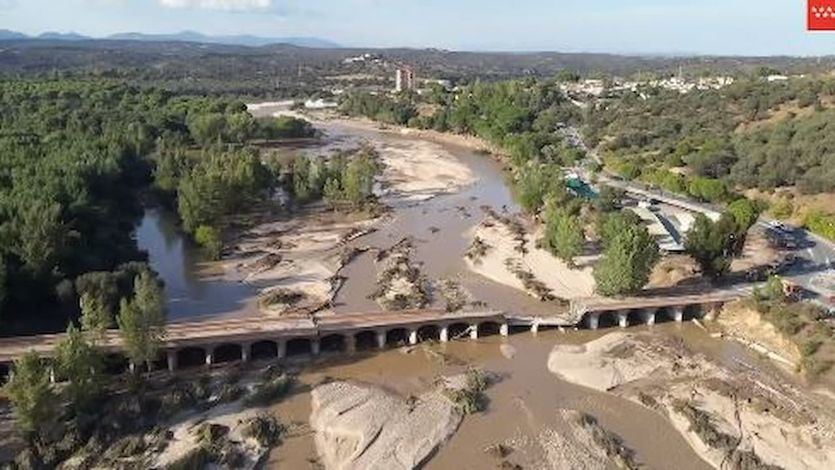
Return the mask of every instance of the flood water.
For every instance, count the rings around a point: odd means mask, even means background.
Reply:
[[[487,447],[501,442],[515,449],[507,459],[526,468],[547,468],[548,456],[540,438],[550,430],[567,431],[567,425],[557,413],[562,407],[592,414],[606,428],[620,435],[646,468],[710,469],[661,414],[609,394],[598,392],[562,381],[547,370],[547,356],[556,343],[582,343],[604,335],[606,331],[545,331],[535,335],[524,331],[505,338],[494,336],[472,341],[459,341],[345,356],[323,356],[303,368],[297,392],[273,408],[282,423],[292,425],[282,444],[271,452],[267,468],[316,468],[316,450],[307,424],[310,414],[310,387],[327,378],[349,379],[379,385],[407,396],[429,389],[437,376],[461,373],[467,365],[475,365],[498,375],[502,379],[488,390],[489,404],[486,412],[466,417],[458,430],[425,467],[432,469],[475,469],[496,468],[501,463],[484,451]],[[387,248],[406,236],[415,238],[415,259],[429,279],[454,279],[490,308],[521,313],[549,313],[560,306],[542,302],[469,272],[462,259],[470,240],[468,232],[483,219],[481,205],[488,205],[497,211],[518,211],[500,166],[493,158],[459,147],[437,144],[470,168],[478,180],[458,193],[439,196],[419,203],[394,203],[392,213],[377,225],[378,231],[352,243]],[[149,253],[151,266],[164,278],[172,321],[206,316],[255,314],[255,288],[239,282],[220,279],[210,263],[201,262],[199,251],[181,235],[171,215],[149,208],[136,232],[139,245]],[[376,267],[369,252],[357,258],[341,272],[348,278],[334,301],[337,312],[380,310],[378,305],[366,297],[375,287]],[[688,345],[725,363],[760,367],[760,360],[736,344],[713,339],[693,324],[660,324],[652,327],[655,333],[680,336]],[[330,138],[313,151],[349,146],[363,139],[373,139],[384,150],[409,144],[409,137],[345,128],[329,123],[325,130]],[[438,354],[427,354],[427,347],[452,360],[438,361]],[[645,330],[649,327],[635,327],[629,331]]]
[[[518,212],[519,208],[506,182],[506,175],[501,166],[493,157],[477,153],[467,148],[447,144],[429,143],[439,152],[447,152],[469,168],[477,181],[460,191],[441,195],[421,202],[407,201],[391,203],[391,212],[375,226],[379,231],[354,241],[352,245],[388,248],[404,237],[412,237],[415,245],[414,260],[430,280],[450,279],[458,282],[477,299],[492,309],[534,314],[547,314],[561,308],[558,304],[540,302],[521,292],[486,279],[469,271],[464,261],[464,254],[470,242],[469,232],[484,218],[481,206],[486,205],[499,212]],[[149,208],[135,232],[139,247],[148,252],[150,263],[165,282],[170,321],[192,320],[202,317],[257,315],[257,287],[220,277],[219,265],[202,261],[200,250],[181,233],[173,215],[161,209]],[[346,126],[335,121],[319,125],[325,136],[319,144],[292,145],[286,151],[316,154],[354,147],[365,141],[372,141],[382,152],[408,150],[418,138]],[[338,312],[363,312],[381,310],[380,306],[367,296],[374,291],[377,270],[371,253],[364,253],[346,266],[342,273],[347,279],[334,300],[334,310]],[[434,295],[433,307],[442,307],[440,295]]]
[[[191,320],[201,317],[214,317],[228,315],[237,315],[255,312],[254,299],[256,289],[243,283],[221,279],[211,264],[204,262],[198,248],[185,237],[177,226],[175,216],[160,209],[150,208],[145,213],[136,231],[136,237],[139,247],[148,253],[151,266],[165,282],[165,291],[168,302],[168,317],[170,321]]]
[[[415,244],[413,260],[430,280],[450,279],[460,283],[476,299],[483,302],[491,309],[521,313],[547,314],[561,308],[556,302],[541,302],[520,291],[491,281],[469,271],[463,258],[472,238],[470,231],[484,219],[483,205],[497,212],[515,213],[521,211],[507,183],[507,174],[493,156],[482,154],[461,146],[423,141],[419,138],[345,126],[339,123],[327,123],[325,129],[328,136],[345,148],[366,139],[373,141],[381,153],[409,151],[417,142],[438,152],[448,153],[469,169],[476,179],[472,184],[459,191],[440,195],[420,202],[393,199],[389,204],[393,212],[375,227],[378,231],[353,242],[354,246],[389,247],[409,236]],[[377,268],[373,262],[374,255],[369,252],[357,257],[341,273],[348,277],[334,302],[336,312],[376,311],[382,308],[366,296],[375,290]],[[443,307],[440,295],[433,295],[433,307]]]
[[[487,390],[489,402],[486,411],[465,417],[457,432],[424,467],[430,469],[474,469],[497,468],[501,463],[484,450],[500,442],[514,449],[507,460],[524,468],[549,468],[547,450],[543,447],[548,431],[570,432],[570,428],[557,413],[562,408],[592,414],[602,426],[623,438],[625,445],[635,451],[637,460],[643,467],[657,469],[711,469],[661,414],[611,394],[596,391],[568,383],[553,375],[547,368],[548,355],[555,344],[582,344],[616,330],[593,331],[585,330],[559,332],[555,330],[541,331],[537,334],[518,332],[506,338],[496,336],[445,343],[424,343],[417,346],[344,356],[321,357],[306,366],[299,377],[298,392],[273,408],[275,415],[291,428],[282,445],[272,451],[267,468],[316,468],[309,463],[316,458],[315,444],[307,423],[311,410],[309,389],[324,380],[337,379],[351,380],[376,385],[404,396],[418,395],[432,387],[436,377],[461,373],[469,366],[480,367],[497,375],[500,380]],[[692,351],[704,354],[731,370],[752,367],[784,375],[765,360],[737,343],[712,338],[696,324],[661,323],[650,327],[631,327],[629,332],[644,332],[681,338]],[[443,354],[447,361],[439,361],[437,352]],[[793,380],[786,373],[785,380]]]

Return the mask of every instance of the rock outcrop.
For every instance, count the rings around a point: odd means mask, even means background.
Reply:
[[[392,470],[416,468],[427,460],[453,435],[461,421],[462,415],[449,400],[437,391],[428,392],[418,397],[405,398],[373,386],[338,381],[317,386],[312,391],[312,403],[311,426],[315,433],[315,443],[322,462],[327,469],[347,470],[352,469],[379,469]]]

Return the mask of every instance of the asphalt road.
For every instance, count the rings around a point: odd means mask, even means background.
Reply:
[[[782,272],[781,276],[804,288],[807,299],[835,310],[835,305],[830,300],[835,294],[835,243],[830,242],[802,228],[796,228],[796,236],[799,242],[797,249],[790,251],[798,257],[797,263]],[[598,177],[598,184],[602,183],[644,197],[651,197],[663,203],[696,212],[700,212],[710,217],[718,217],[722,209],[714,205],[701,203],[695,200],[650,189],[634,183],[613,179],[601,173]],[[758,224],[763,229],[767,229],[774,220],[761,216]]]

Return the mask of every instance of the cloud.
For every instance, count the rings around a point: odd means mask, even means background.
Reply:
[[[273,0],[158,0],[161,5],[170,8],[197,8],[217,10],[237,11],[260,10],[268,9],[272,6]]]
[[[17,0],[0,0],[0,10],[11,9],[17,6]]]

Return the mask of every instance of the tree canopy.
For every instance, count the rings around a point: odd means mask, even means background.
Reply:
[[[149,271],[143,271],[135,279],[134,295],[133,299],[122,299],[120,306],[120,312],[117,320],[127,354],[132,363],[136,365],[146,364],[150,368],[157,355],[165,335],[166,309],[162,289],[159,283]]]
[[[605,296],[614,296],[635,293],[641,290],[648,281],[653,267],[660,257],[659,248],[644,226],[640,224],[630,223],[629,219],[618,214],[612,214],[606,224],[606,232],[603,237],[605,248],[602,258],[595,267],[594,274],[597,292]]]

